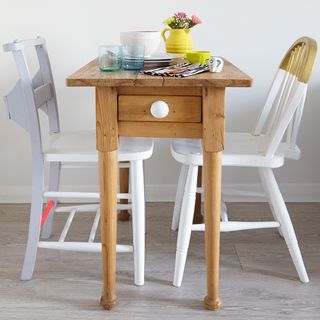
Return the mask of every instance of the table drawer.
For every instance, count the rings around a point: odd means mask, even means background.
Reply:
[[[167,122],[182,122],[197,123],[201,122],[201,97],[197,96],[186,96],[140,95],[118,95],[118,121],[148,121],[152,122],[156,121]]]

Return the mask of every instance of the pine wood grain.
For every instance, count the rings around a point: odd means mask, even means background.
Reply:
[[[204,181],[203,185],[204,189],[205,234],[205,248],[206,256],[207,278],[207,295],[204,300],[206,307],[210,310],[216,310],[220,308],[222,304],[219,294],[220,244],[220,221],[221,199],[221,152],[208,152],[204,151]]]
[[[197,96],[202,97],[202,88],[200,87],[186,87],[188,88],[180,87],[118,87],[117,89],[118,95],[163,95],[167,96],[171,95],[178,96],[184,95],[182,96]]]
[[[211,310],[216,310],[220,308],[222,304],[219,294],[219,277],[220,245],[220,221],[221,199],[221,154],[224,148],[224,134],[225,112],[225,88],[215,88],[205,87],[203,90],[203,136],[204,164],[203,168],[204,172],[204,201],[205,223],[206,267],[207,265],[207,295],[204,300],[207,308]]]
[[[117,111],[117,93],[115,88],[111,87],[96,87],[96,131],[97,149],[101,151],[112,151],[118,149],[118,134]]]
[[[99,152],[99,170],[100,192],[100,223],[101,233],[102,255],[103,291],[100,303],[103,308],[108,310],[113,308],[119,303],[116,291],[116,252],[117,230],[117,173],[117,150],[109,152]]]
[[[101,239],[102,247],[103,285],[103,291],[100,303],[103,308],[108,310],[114,307],[118,304],[118,300],[116,292],[116,260],[117,208],[117,164],[118,134],[117,111],[117,93],[115,88],[111,87],[96,87],[96,132],[97,148],[99,152],[100,210]]]
[[[203,88],[203,142],[204,150],[208,152],[216,152],[224,150],[224,138],[225,116],[225,88]]]
[[[201,97],[185,96],[148,95],[118,95],[118,121],[144,121],[167,122],[189,122],[200,123],[202,119],[201,114]],[[169,112],[167,116],[163,118],[155,118],[150,111],[151,105],[157,101],[164,101],[169,106]]]
[[[202,138],[202,123],[181,123],[159,122],[141,122],[137,121],[133,122],[125,121],[118,121],[119,135],[131,137],[129,136],[149,137],[172,138]]]
[[[242,71],[226,60],[222,73],[212,73],[208,72],[185,78],[178,78],[155,76],[146,75],[133,71],[122,70],[117,72],[102,72],[99,68],[97,58],[68,77],[66,81],[67,86],[103,86],[126,87],[134,86],[153,87],[200,87],[204,86],[209,87],[250,87],[252,84],[252,79]]]
[[[186,78],[157,77],[129,71],[109,72],[100,72],[96,59],[76,72],[67,79],[67,86],[96,86],[97,106],[97,149],[104,152],[100,162],[100,173],[104,177],[100,180],[105,182],[115,164],[115,159],[113,155],[116,151],[118,146],[118,135],[129,136],[156,137],[203,138],[204,154],[204,190],[207,195],[205,199],[206,225],[207,291],[205,302],[208,309],[214,310],[220,307],[219,288],[220,205],[221,197],[221,166],[220,159],[224,144],[225,92],[225,87],[250,87],[253,79],[226,60],[222,73],[205,73]],[[101,185],[107,189],[101,196],[102,214],[105,218],[104,225],[105,230],[111,232],[110,238],[105,242],[109,245],[105,247],[104,258],[107,262],[104,266],[104,291],[101,303],[106,308],[110,308],[117,303],[114,274],[115,270],[115,256],[113,252],[115,245],[114,233],[116,226],[111,219],[115,216],[116,188],[116,181],[112,178],[108,187]],[[149,104],[154,95],[160,98],[175,100],[173,104],[176,111],[170,122],[152,121],[147,113],[146,100]],[[183,103],[179,104],[177,100],[186,99],[196,99],[191,105],[198,106],[191,112],[198,112],[190,117],[182,112]],[[121,101],[123,95],[129,95],[130,99],[123,105]],[[121,106],[118,111],[118,95]],[[129,100],[133,100],[134,104],[129,104]],[[106,266],[110,263],[110,271]]]

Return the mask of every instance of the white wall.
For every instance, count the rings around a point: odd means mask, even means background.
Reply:
[[[94,91],[90,88],[66,88],[65,78],[97,55],[97,45],[119,43],[119,32],[129,30],[161,30],[163,26],[160,21],[179,10],[183,10],[190,14],[195,13],[203,20],[203,24],[194,28],[191,33],[197,49],[210,50],[214,54],[226,57],[254,78],[254,87],[247,89],[227,89],[227,129],[244,131],[251,129],[261,107],[269,85],[282,56],[293,41],[303,35],[311,36],[320,43],[319,26],[320,1],[314,0],[271,0],[267,1],[245,0],[240,1],[228,0],[221,1],[203,0],[193,1],[170,0],[154,1],[146,0],[124,1],[75,0],[59,1],[31,0],[26,1],[12,0],[0,0],[0,44],[17,39],[31,38],[42,34],[46,39],[54,74],[59,103],[62,128],[66,130],[94,128],[95,121],[94,108]],[[303,153],[302,160],[294,162],[288,162],[285,167],[277,171],[278,178],[291,200],[294,192],[297,200],[320,200],[320,171],[318,165],[320,161],[319,145],[320,93],[320,73],[318,63],[311,81],[299,140]],[[30,193],[30,154],[27,136],[16,124],[7,120],[2,100],[0,106],[0,201],[27,201]],[[171,199],[178,176],[178,165],[170,158],[168,141],[157,141],[153,158],[146,163],[146,182],[152,199]],[[0,97],[7,93],[16,81],[17,75],[11,54],[0,52]],[[256,174],[246,170],[226,169],[222,175],[226,184],[254,184],[258,182]],[[67,185],[85,182],[90,189],[96,186],[96,172],[92,170],[86,174],[73,171],[63,180],[63,184]]]

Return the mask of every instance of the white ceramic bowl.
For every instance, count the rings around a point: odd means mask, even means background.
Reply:
[[[159,31],[131,31],[127,32],[121,32],[120,35],[120,40],[122,45],[143,45],[145,48],[145,56],[148,57],[152,56],[152,55],[158,51],[158,49],[161,39],[161,32]]]

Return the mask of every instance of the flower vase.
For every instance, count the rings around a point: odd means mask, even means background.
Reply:
[[[189,33],[191,29],[173,29],[167,28],[162,31],[162,37],[165,43],[167,53],[172,53],[185,54],[188,52],[193,51],[193,42],[191,37]],[[166,38],[166,32],[170,33],[168,38]]]

